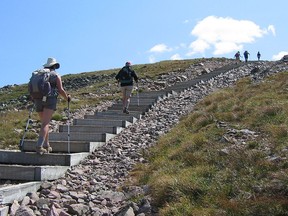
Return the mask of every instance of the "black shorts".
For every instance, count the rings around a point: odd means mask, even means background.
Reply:
[[[41,112],[45,109],[43,108],[54,110],[55,112],[57,103],[57,97],[47,97],[46,101],[45,102],[41,99],[36,99],[34,100],[35,108],[36,112]]]

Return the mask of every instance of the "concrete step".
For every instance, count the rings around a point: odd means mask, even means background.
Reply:
[[[105,119],[74,119],[73,124],[74,125],[88,125],[101,126],[105,127],[108,126],[125,127],[123,128],[127,127],[132,124],[131,122],[123,120],[111,119],[103,120]]]
[[[168,97],[171,92],[170,91],[169,89],[167,92],[166,88],[165,90],[158,91],[154,91],[146,92],[139,93],[139,97],[142,98],[147,98],[151,99],[152,98],[159,99]]]
[[[26,195],[28,193],[33,192],[37,192],[40,188],[41,182],[27,182],[29,183],[24,183],[16,185],[14,185],[3,187],[0,188],[0,204],[8,204],[13,203],[14,200],[18,200],[19,201],[23,199]]]
[[[130,98],[130,105],[150,105],[148,104],[153,105],[156,103],[158,103],[156,102],[162,99],[160,98],[161,99],[153,98],[139,98],[139,101],[138,98]],[[117,102],[120,104],[122,104],[122,101]]]
[[[142,102],[144,104],[149,104],[153,103],[152,104],[158,101],[159,100],[161,100],[157,98],[141,97],[139,95],[139,100],[140,104]],[[138,98],[136,97],[131,97],[130,99],[130,103],[133,103],[137,104],[138,100]],[[121,102],[120,100],[119,103]]]
[[[132,123],[135,123],[137,120],[138,119],[133,116],[127,115],[115,115],[107,116],[91,115],[84,115],[84,119],[97,119],[102,120],[104,121],[109,119],[112,120],[123,120],[128,121]]]
[[[95,114],[93,115],[100,116],[107,116],[109,118],[112,116],[126,116],[128,115],[122,112],[124,111],[120,110],[105,110],[107,111],[99,112],[95,112]],[[129,115],[127,116],[132,116],[138,119],[141,119],[142,115],[142,111],[130,111]]]
[[[141,109],[134,111],[136,110],[131,110],[127,109],[129,110],[129,114],[125,114],[124,112],[125,115],[133,115],[132,112],[140,112],[141,116],[146,115],[144,114],[148,111],[144,111],[140,110]],[[122,112],[123,113],[123,110],[116,107],[117,108],[111,107],[107,109],[109,110],[107,111],[114,112]]]
[[[192,79],[194,80],[190,80],[183,82],[176,83],[176,84],[167,88],[167,90],[169,90],[173,92],[177,92],[178,93],[184,91],[184,90],[192,87],[193,86],[194,86],[202,80],[200,79]]]
[[[106,143],[104,142],[97,142],[77,141],[70,141],[70,153],[87,152],[93,152],[98,148],[104,145]],[[54,153],[68,153],[68,141],[66,140],[64,141],[49,141],[51,148],[52,146],[53,152]],[[36,140],[24,140],[24,144],[23,149],[22,151],[27,152],[35,152]]]
[[[45,165],[56,166],[72,166],[76,165],[90,154],[88,153],[84,153],[62,154],[57,154],[53,153],[41,155],[37,154],[33,152],[23,152],[16,150],[1,150],[0,153],[0,164],[7,164],[24,165],[28,165],[41,166]]]
[[[141,106],[135,105],[129,105],[128,110],[131,111],[142,111],[144,113],[148,111],[152,108],[152,105],[139,105]],[[123,108],[122,104],[113,104],[112,106],[107,109],[109,110],[122,110]]]
[[[105,127],[101,126],[87,125],[74,125],[70,126],[70,132],[86,133],[84,132],[91,133],[96,132],[101,133],[105,133],[118,134],[125,128],[121,127],[112,127],[107,126]],[[68,132],[68,126],[66,125],[63,125],[59,126],[59,132]]]
[[[130,100],[130,103],[128,104],[133,105],[137,105],[138,106],[139,103],[139,107],[140,106],[149,105],[154,105],[156,102],[149,100],[147,100],[139,99],[139,102],[134,100]],[[122,105],[122,102],[120,102],[118,103]]]
[[[106,142],[115,136],[115,134],[105,133],[90,133],[84,132],[86,133],[76,132],[70,132],[70,141],[80,141],[99,142]],[[54,141],[68,141],[68,133],[64,132],[58,132],[60,133],[54,132],[50,133],[49,134],[49,140]]]
[[[53,180],[57,179],[63,176],[64,176],[65,172],[71,167],[67,166],[32,166],[14,165],[0,164],[0,173],[1,179],[13,180],[26,181],[36,181]]]
[[[9,206],[3,206],[1,207],[0,205],[0,216],[9,216],[8,212],[9,214]]]

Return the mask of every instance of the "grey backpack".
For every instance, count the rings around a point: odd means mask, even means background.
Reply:
[[[41,99],[45,96],[48,96],[51,92],[51,86],[49,81],[50,77],[50,71],[51,70],[43,68],[45,69],[40,69],[33,72],[29,82],[28,84],[28,88],[30,95],[33,99]]]

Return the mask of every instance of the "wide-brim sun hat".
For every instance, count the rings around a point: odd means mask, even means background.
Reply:
[[[47,63],[44,64],[43,67],[53,67],[51,66],[57,65],[56,68],[56,69],[60,68],[60,63],[57,62],[55,58],[50,57],[47,59]]]

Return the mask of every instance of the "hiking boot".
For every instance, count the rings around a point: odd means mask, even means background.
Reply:
[[[124,108],[123,113],[129,114],[129,112],[127,108]]]
[[[123,113],[129,114],[129,112],[127,108],[124,108],[123,111]]]
[[[52,148],[49,144],[45,146],[45,144],[43,147],[47,152],[48,153],[52,152]]]
[[[44,148],[40,146],[41,147],[36,147],[36,153],[42,155],[48,152],[47,151],[45,148]]]

